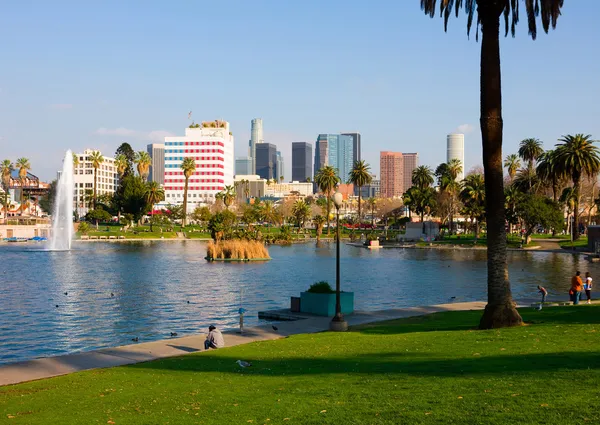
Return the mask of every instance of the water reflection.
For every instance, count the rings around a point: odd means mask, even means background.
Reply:
[[[247,309],[246,324],[257,324],[257,311],[267,309],[288,307],[290,296],[298,294],[316,281],[325,280],[335,283],[335,244],[329,243],[269,247],[273,261],[262,263],[230,264],[208,263],[204,261],[205,245],[198,242],[147,242],[129,243],[78,243],[71,252],[27,252],[12,246],[0,246],[3,262],[0,275],[0,363],[126,344],[135,336],[145,341],[167,338],[172,331],[182,335],[199,332],[212,323],[225,328],[237,326],[239,307]],[[486,299],[486,252],[467,250],[369,250],[343,245],[341,253],[342,286],[344,290],[356,292],[356,309],[370,310],[447,302],[453,297],[457,301]],[[564,254],[533,252],[509,252],[508,257],[513,294],[518,298],[535,297],[537,284],[544,285],[554,297],[566,298],[570,277],[576,269],[600,276],[600,265],[587,262],[581,257]]]

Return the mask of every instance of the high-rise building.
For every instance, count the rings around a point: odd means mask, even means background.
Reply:
[[[361,161],[361,134],[357,132],[345,132],[347,133],[342,133],[342,135],[346,135],[352,137],[353,149],[353,164],[357,161]]]
[[[380,172],[381,176],[380,187],[380,193],[382,197],[389,198],[402,196],[404,191],[403,156],[401,152],[394,152],[382,151],[380,154]]]
[[[248,157],[238,157],[235,161],[235,175],[251,175],[252,173],[252,158]]]
[[[256,170],[256,144],[264,143],[263,130],[263,124],[261,118],[256,118],[251,120],[251,138],[249,142],[249,155],[252,160],[252,174],[258,174]]]
[[[281,182],[285,179],[284,174],[284,160],[282,155],[280,151],[276,151],[276,160],[277,158],[276,165],[276,178],[277,182]]]
[[[457,181],[462,181],[464,178],[465,163],[464,162],[464,134],[455,133],[447,135],[447,162],[453,159],[458,159],[461,163],[463,171],[457,175]]]
[[[308,178],[312,178],[312,144],[304,142],[292,142],[292,181],[305,182]]]
[[[277,149],[274,144],[266,143],[258,143],[256,146],[256,156],[255,160],[256,166],[256,175],[258,175],[262,178],[271,180],[276,178],[277,174]]]
[[[151,165],[149,169],[149,181],[154,181],[162,185],[164,184],[164,166],[165,162],[164,151],[164,144],[158,144],[147,144],[147,151],[150,156],[152,160]]]
[[[73,171],[74,193],[74,211],[81,217],[87,214],[90,203],[90,199],[93,193],[94,185],[94,169],[90,157],[94,153],[99,150],[87,149],[82,153],[76,153],[79,164],[75,166]],[[118,182],[119,176],[112,157],[103,156],[103,161],[100,166],[96,171],[96,192],[97,196],[106,194],[110,195],[114,194],[118,187]]]
[[[412,176],[413,172],[418,166],[418,153],[402,153],[403,161],[403,193],[407,191],[412,185]]]
[[[376,179],[376,175],[372,175],[372,180],[370,184],[361,187],[360,190],[361,196],[363,199],[379,197],[380,193],[380,180]]]
[[[189,157],[195,159],[196,171],[189,179],[188,186],[188,211],[197,204],[213,202],[217,193],[223,190],[224,186],[233,184],[234,164],[234,138],[231,134],[228,121],[211,121],[202,123],[200,128],[186,128],[184,136],[165,137],[165,174],[164,178],[165,192],[165,202],[172,204],[182,204],[185,180],[181,166],[183,159]]]
[[[323,166],[328,165],[332,166],[338,171],[338,175],[342,181],[346,181],[353,165],[353,141],[352,136],[336,134],[320,134],[316,142],[314,170],[315,176]]]

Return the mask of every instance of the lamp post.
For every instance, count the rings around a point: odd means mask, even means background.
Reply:
[[[338,191],[331,197],[336,208],[336,300],[335,315],[330,323],[330,330],[335,331],[345,331],[348,329],[348,325],[343,316],[341,310],[340,280],[340,237],[339,214],[339,210],[343,201],[343,195]]]

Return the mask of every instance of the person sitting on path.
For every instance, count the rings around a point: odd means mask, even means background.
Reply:
[[[211,325],[209,328],[209,332],[205,341],[205,349],[214,348],[212,349],[222,348],[225,346],[224,339],[222,334],[215,326]]]
[[[575,276],[572,277],[571,282],[571,287],[569,293],[571,300],[572,301],[574,305],[578,305],[582,288],[583,283],[581,278],[580,275],[580,271],[577,271],[575,275]]]
[[[541,303],[544,303],[548,294],[548,291],[543,287],[539,285],[536,287],[538,288],[538,292],[542,295],[542,298]]]
[[[591,305],[591,296],[592,284],[592,280],[593,280],[589,272],[586,272],[586,280],[584,286],[585,291],[587,299],[586,303]]]

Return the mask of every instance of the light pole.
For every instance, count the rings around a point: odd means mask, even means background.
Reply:
[[[348,329],[348,325],[343,316],[341,310],[340,280],[340,237],[339,214],[339,210],[343,201],[343,195],[338,191],[331,197],[336,208],[336,302],[335,315],[330,323],[330,330],[335,331],[345,331]]]

